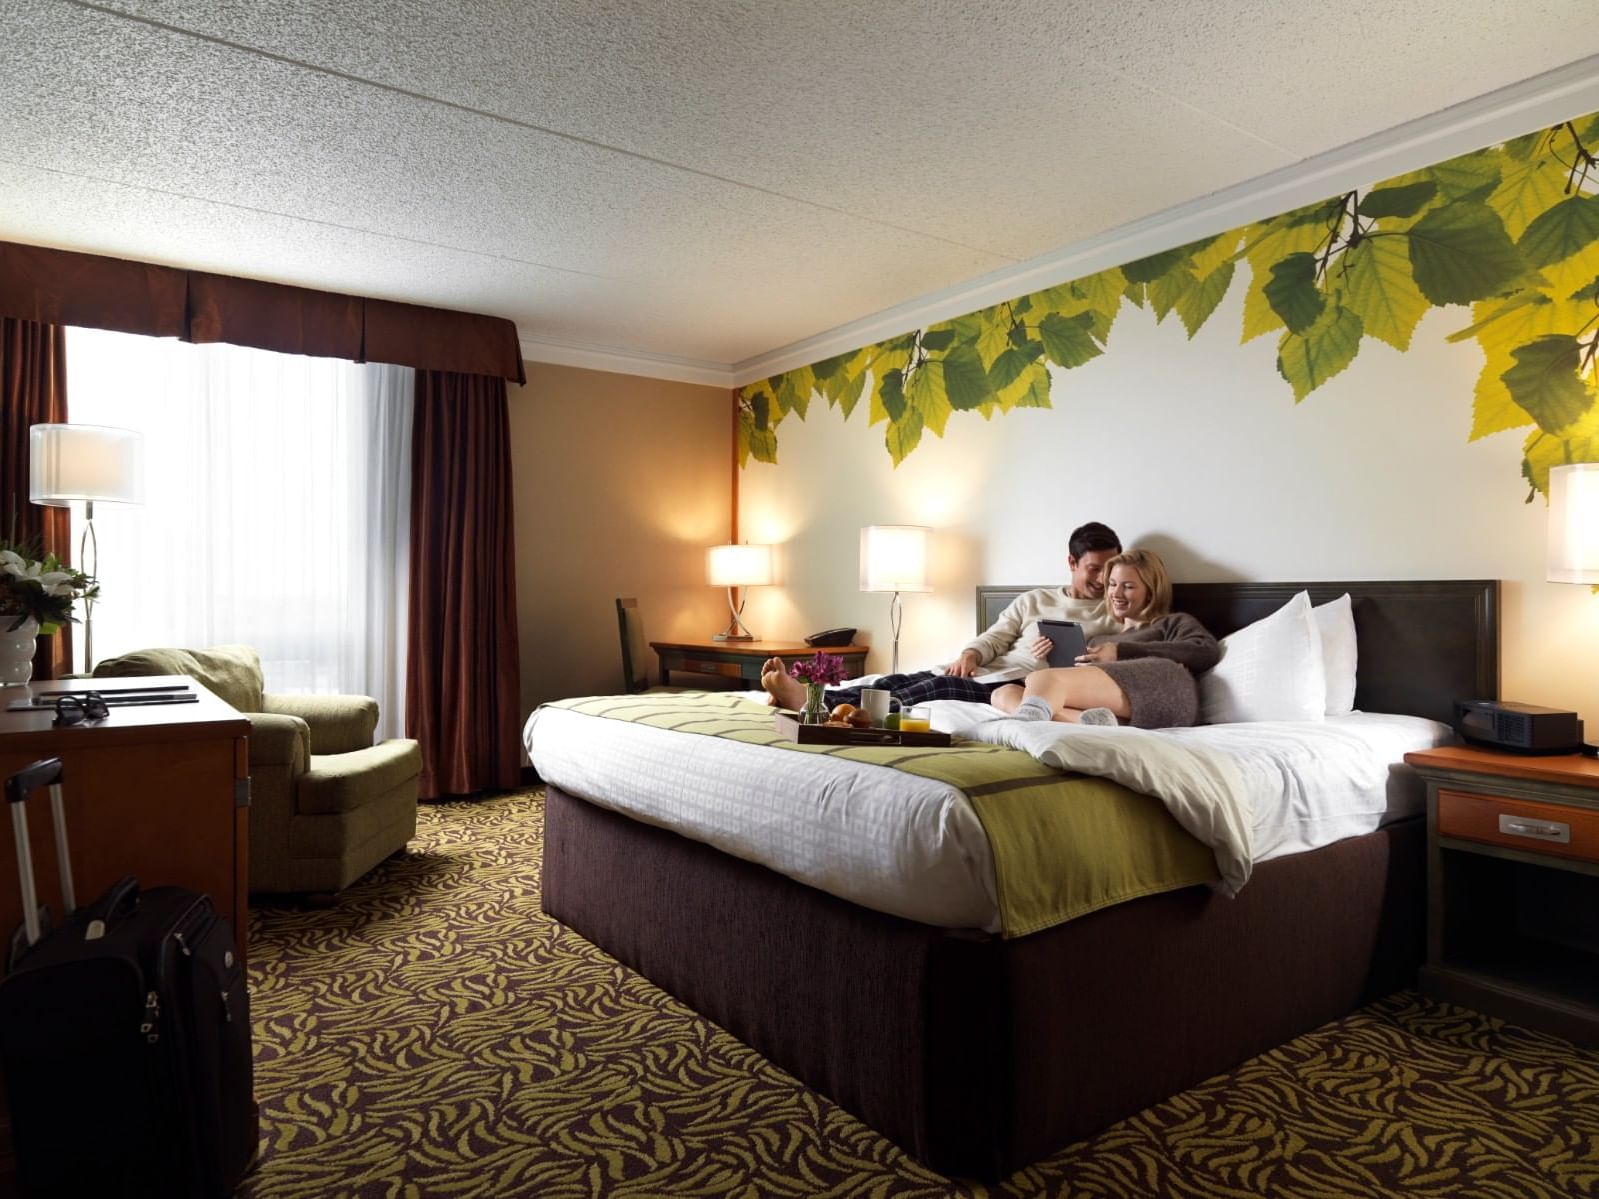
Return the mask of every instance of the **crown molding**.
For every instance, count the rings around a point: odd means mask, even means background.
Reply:
[[[577,342],[571,342],[520,334],[519,343],[523,358],[528,361],[573,367],[731,389],[734,385],[732,364],[641,352]]]
[[[1599,56],[1591,56],[1178,206],[1136,220],[1047,253],[730,365],[731,386],[743,385],[1038,290],[1287,211],[1337,193],[1436,163],[1599,108]]]

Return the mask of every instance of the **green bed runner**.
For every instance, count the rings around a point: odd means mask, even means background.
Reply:
[[[573,699],[550,704],[587,715],[761,745],[788,752],[826,754],[948,783],[965,793],[981,821],[992,849],[1003,935],[1019,937],[1118,902],[1218,879],[1213,852],[1180,828],[1158,801],[1105,779],[1063,773],[1018,750],[960,739],[948,748],[800,745],[775,732],[772,708],[729,694],[685,692]]]

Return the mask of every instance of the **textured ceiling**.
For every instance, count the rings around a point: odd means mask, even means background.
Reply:
[[[2,0],[0,17],[0,237],[510,316],[526,337],[727,366],[1082,241],[1599,52],[1591,0],[1121,0],[467,0],[455,4],[402,0]]]

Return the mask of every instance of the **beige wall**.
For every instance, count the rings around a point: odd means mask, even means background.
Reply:
[[[753,592],[749,622],[775,638],[823,625],[856,624],[875,647],[869,666],[887,670],[888,597],[858,592],[858,529],[867,523],[923,523],[936,528],[934,593],[906,597],[901,661],[909,669],[947,660],[973,634],[975,585],[1060,582],[1068,530],[1085,519],[1104,519],[1129,543],[1147,543],[1164,554],[1178,579],[1497,578],[1503,580],[1503,697],[1576,710],[1599,731],[1599,595],[1544,579],[1546,509],[1519,475],[1521,431],[1469,441],[1473,387],[1484,360],[1476,343],[1445,340],[1472,319],[1464,308],[1435,309],[1419,325],[1410,352],[1402,354],[1367,339],[1353,364],[1297,406],[1275,369],[1275,335],[1239,345],[1243,288],[1236,283],[1228,299],[1191,342],[1175,318],[1159,326],[1149,311],[1124,306],[1102,358],[1055,377],[1053,410],[1014,411],[987,422],[968,412],[951,416],[943,441],[930,437],[896,470],[883,449],[883,427],[868,428],[864,402],[848,422],[818,401],[803,422],[791,416],[778,427],[778,465],[751,463],[741,476],[742,529],[750,540],[781,545],[785,583]]]
[[[509,388],[510,427],[516,530],[519,633],[524,714],[546,699],[617,692],[621,671],[614,598],[637,596],[649,639],[704,637],[726,625],[725,594],[704,583],[704,548],[728,539],[730,512],[730,396],[724,389],[529,362],[527,386]]]

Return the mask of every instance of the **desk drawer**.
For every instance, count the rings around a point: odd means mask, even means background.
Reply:
[[[1599,863],[1599,811],[1578,807],[1442,790],[1438,794],[1438,834],[1531,852]]]
[[[668,668],[685,672],[719,676],[737,679],[743,678],[741,664],[734,662],[705,660],[686,657],[677,662],[668,661]]]

